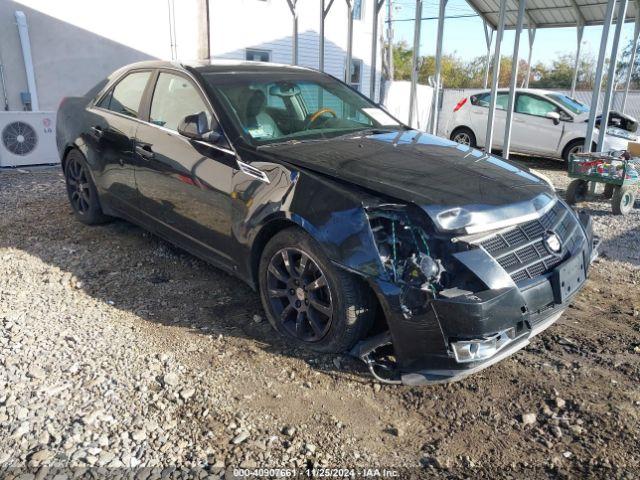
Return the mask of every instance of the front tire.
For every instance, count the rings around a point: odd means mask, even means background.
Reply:
[[[68,198],[75,216],[78,220],[87,225],[95,225],[105,223],[111,219],[103,213],[100,203],[96,187],[90,174],[89,167],[84,156],[80,151],[73,149],[66,155],[64,171]]]
[[[274,329],[292,341],[295,345],[324,353],[338,353],[348,350],[367,333],[373,322],[375,314],[375,303],[370,291],[358,278],[335,267],[326,256],[316,241],[301,229],[294,227],[279,232],[271,239],[262,253],[259,268],[259,282],[261,299],[268,319]]]
[[[450,136],[450,139],[460,144],[469,146],[473,148],[477,147],[477,143],[475,135],[472,130],[466,127],[459,127],[454,129]]]

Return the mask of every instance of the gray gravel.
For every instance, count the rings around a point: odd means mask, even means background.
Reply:
[[[592,274],[593,279],[563,321],[515,357],[457,384],[416,389],[375,384],[360,364],[344,356],[318,355],[292,349],[264,322],[258,296],[242,283],[123,221],[89,229],[74,220],[67,206],[61,174],[55,169],[34,169],[27,173],[0,170],[0,467],[103,467],[114,473],[130,467],[142,478],[161,474],[165,467],[191,468],[218,478],[233,467],[375,466],[412,468],[406,474],[471,472],[481,479],[531,469],[534,473],[607,472],[617,476],[638,469],[640,331],[637,281],[640,276],[638,250],[640,214],[614,218],[603,201],[585,205],[596,216],[596,231],[604,238],[603,257]],[[567,180],[555,164],[543,163],[543,171],[562,189]]]

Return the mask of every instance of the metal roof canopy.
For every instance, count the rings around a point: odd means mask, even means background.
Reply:
[[[530,27],[539,28],[550,28],[601,25],[605,23],[606,16],[607,2],[587,0],[527,0],[524,24]],[[500,0],[467,0],[467,2],[494,30],[498,28],[500,4]],[[517,0],[509,0],[505,13],[505,30],[515,29],[517,25],[518,5]],[[637,8],[634,2],[629,2],[625,18],[626,22],[632,21],[636,18]]]

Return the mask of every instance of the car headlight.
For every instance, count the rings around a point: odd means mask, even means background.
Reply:
[[[368,209],[367,213],[381,262],[385,270],[394,283],[409,285],[427,291],[436,292],[444,269],[442,263],[432,252],[432,246],[434,241],[421,226],[412,221],[406,211],[401,206],[397,209],[385,208]]]

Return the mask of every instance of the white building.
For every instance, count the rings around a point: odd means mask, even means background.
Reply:
[[[5,98],[9,110],[34,109],[44,110],[55,110],[62,97],[83,94],[107,75],[122,65],[145,59],[168,59],[189,60],[209,56],[216,58],[261,60],[282,63],[292,63],[292,43],[293,19],[287,0],[108,0],[0,0],[0,59],[4,81],[0,86],[0,110],[5,108]],[[352,0],[354,5],[352,84],[368,95],[369,91],[374,0]],[[344,79],[347,44],[348,18],[347,1],[335,0],[326,18],[325,37],[325,71],[339,78]],[[320,0],[298,0],[299,65],[318,68],[319,56]],[[16,23],[15,11],[25,12],[32,60],[25,58]],[[31,70],[33,80],[29,89],[28,74]]]

